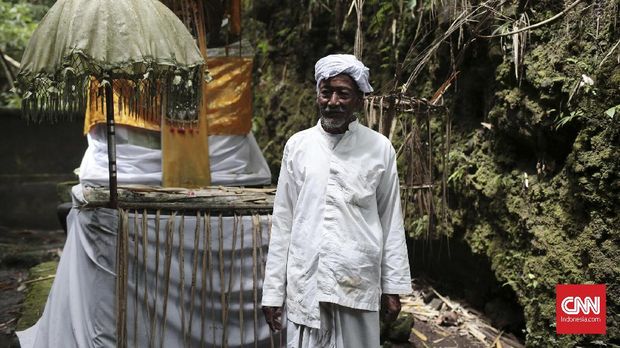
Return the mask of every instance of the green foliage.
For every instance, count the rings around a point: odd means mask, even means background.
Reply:
[[[19,59],[32,33],[36,27],[39,19],[37,16],[39,12],[37,6],[22,2],[15,3],[4,0],[0,0],[0,48],[4,53],[9,55],[16,59]]]
[[[409,237],[419,239],[423,239],[423,237],[427,235],[428,229],[429,215],[422,215],[422,217],[409,219],[406,228]]]
[[[52,1],[45,1],[43,5],[32,2],[0,0],[0,51],[15,60],[19,61],[28,42],[40,19],[44,16]],[[10,91],[9,79],[7,73],[4,69],[0,69],[0,106],[18,107],[20,103],[19,98]],[[14,76],[17,71],[16,67],[8,66]]]
[[[608,116],[613,119],[614,118],[616,114],[620,114],[620,105],[616,105],[616,106],[610,108],[605,111],[605,114]]]
[[[557,130],[576,119],[578,119],[584,116],[584,112],[582,110],[578,109],[578,110],[571,111],[568,116],[567,114],[566,116],[560,118],[556,121],[555,128]]]

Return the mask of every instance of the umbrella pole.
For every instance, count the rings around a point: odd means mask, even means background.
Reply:
[[[128,237],[126,217],[125,213],[119,211],[119,230],[117,231],[116,270],[117,274],[116,281],[116,302],[117,312],[116,314],[117,348],[123,348],[127,347],[126,337],[127,333],[126,317],[127,295],[127,245]],[[117,173],[114,110],[113,87],[113,79],[109,78],[107,83],[104,86],[106,111],[107,137],[109,172],[109,196],[110,194],[109,208],[118,209]]]
[[[111,78],[105,85],[106,118],[107,130],[107,143],[108,151],[109,173],[109,188],[110,198],[109,207],[114,209],[118,208],[117,176],[116,154],[115,133],[114,110],[113,90],[112,87],[113,81]]]

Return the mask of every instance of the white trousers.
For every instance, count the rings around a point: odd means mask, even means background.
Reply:
[[[287,348],[376,348],[380,346],[380,328],[379,313],[375,311],[369,311],[359,310],[328,303],[321,303],[320,308],[321,328],[312,328],[289,321],[287,324]]]

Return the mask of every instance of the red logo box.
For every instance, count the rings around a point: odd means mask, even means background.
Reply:
[[[602,284],[584,285],[562,285],[558,284],[556,287],[556,334],[606,334],[606,285]]]

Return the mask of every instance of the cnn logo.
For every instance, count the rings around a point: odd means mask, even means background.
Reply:
[[[570,284],[566,285],[556,285],[556,332],[560,334],[606,334],[606,286],[603,284],[587,284],[581,285]]]
[[[597,296],[598,297],[588,297],[568,296],[561,301],[561,308],[564,313],[571,315],[575,315],[581,313],[587,315],[591,312],[596,315],[600,314],[600,306],[601,298]]]

